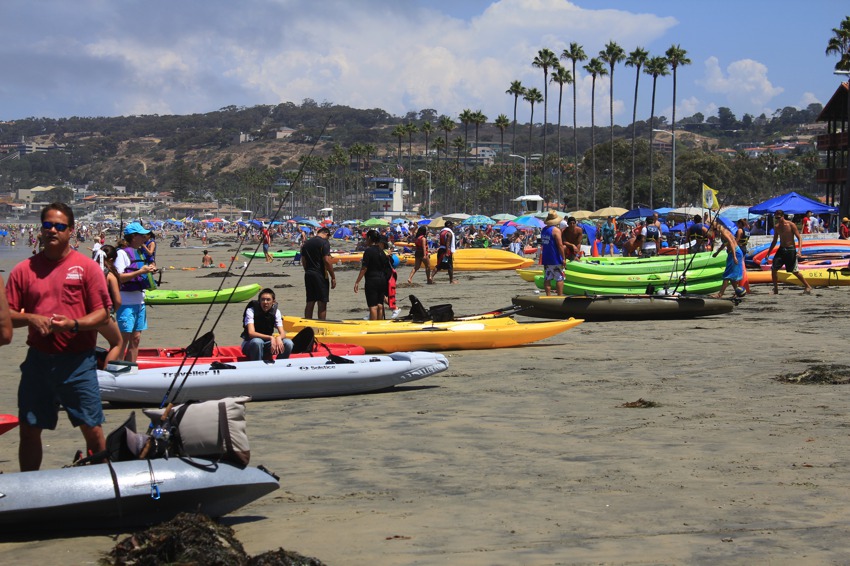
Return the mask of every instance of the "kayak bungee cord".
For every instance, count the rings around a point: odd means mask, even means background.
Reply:
[[[680,285],[683,285],[683,293],[687,294],[686,279],[686,275],[689,269],[690,269],[697,254],[692,252],[685,268],[672,292],[673,294],[677,293]],[[729,195],[726,195],[723,200],[719,205],[717,210],[713,218],[711,218],[711,213],[709,213],[710,222],[708,226],[712,226],[717,220],[721,209]],[[705,234],[708,234],[709,228]],[[706,269],[704,265],[702,269]]]
[[[208,308],[201,321],[189,347],[184,350],[184,356],[167,390],[164,395],[159,408],[164,409],[159,425],[155,426],[153,420],[148,427],[149,435],[144,447],[140,454],[139,459],[146,458],[153,444],[160,440],[167,441],[170,433],[163,425],[167,422],[174,404],[182,390],[197,361],[201,356],[201,347],[194,354],[191,364],[184,374],[180,384],[173,396],[171,394],[185,364],[190,355],[189,348],[197,341],[200,334],[218,295],[223,287],[226,277],[222,277],[222,280]],[[329,116],[301,164],[293,181],[293,185],[299,183],[303,177],[303,173],[317,145],[333,116]],[[230,293],[222,305],[221,311],[208,332],[212,341],[212,333],[220,320],[231,301],[234,293]],[[252,253],[236,282],[236,288],[241,283],[247,272],[250,265],[254,258]],[[247,229],[246,234],[240,239],[236,251],[232,257],[228,271],[229,273],[247,236]],[[284,197],[269,222],[270,224],[276,220],[288,199]],[[288,198],[293,198],[293,191],[289,190],[285,193]],[[262,242],[262,238],[255,248],[255,253],[259,251]]]

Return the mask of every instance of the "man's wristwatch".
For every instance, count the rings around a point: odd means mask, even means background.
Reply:
[[[72,333],[78,333],[79,329],[79,324],[78,320],[74,320],[74,325],[70,331]]]

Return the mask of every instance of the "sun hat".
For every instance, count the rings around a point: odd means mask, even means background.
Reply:
[[[559,225],[562,220],[563,220],[561,216],[554,210],[550,210],[544,222],[546,226],[555,226]]]
[[[850,221],[850,218],[846,217],[843,217],[842,220],[842,222],[846,222]]]
[[[131,222],[125,227],[124,234],[127,235],[132,235],[137,234],[146,235],[150,233],[150,230],[145,229],[139,222]]]

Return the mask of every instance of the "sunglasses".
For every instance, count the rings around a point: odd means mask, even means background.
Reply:
[[[47,221],[43,221],[42,224],[42,229],[49,230],[55,228],[58,232],[62,232],[66,231],[69,227],[69,225],[64,223],[59,223]]]

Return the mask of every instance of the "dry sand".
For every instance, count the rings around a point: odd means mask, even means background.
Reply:
[[[487,351],[449,352],[450,370],[413,385],[378,394],[249,404],[252,463],[265,465],[281,475],[281,489],[228,518],[250,555],[283,546],[334,564],[754,564],[845,563],[850,553],[848,497],[850,482],[847,420],[850,385],[791,385],[773,380],[780,374],[802,371],[816,363],[844,363],[850,323],[847,288],[818,289],[811,297],[788,287],[777,298],[760,286],[730,315],[710,319],[639,323],[586,323],[561,335],[527,347]],[[436,286],[424,286],[424,273],[417,274],[418,286],[400,288],[400,297],[414,292],[425,304],[451,303],[459,315],[509,305],[511,296],[534,291],[512,272],[459,274],[460,285],[448,285],[444,273]],[[99,535],[0,542],[2,564],[93,563],[116,542],[111,536]],[[185,346],[204,315],[206,306],[153,307],[143,344]],[[253,262],[244,281],[275,287],[285,313],[300,314],[304,308],[301,268]],[[25,355],[24,332],[18,330],[12,345],[0,349],[0,412],[16,413],[17,366]],[[353,318],[365,315],[365,299],[352,291],[356,269],[340,270],[329,308],[330,317]],[[45,433],[45,468],[67,464],[83,439],[62,416],[58,430]],[[183,271],[174,268],[162,277],[168,288],[215,288],[221,280],[205,277],[211,270]],[[178,268],[199,265],[201,250],[161,248],[159,265]],[[219,344],[237,343],[242,305],[230,306],[216,332]],[[17,434],[0,435],[0,471],[16,472]],[[128,409],[107,411],[107,429],[122,422]],[[622,404],[642,399],[660,404],[654,408],[621,408]],[[229,261],[233,247],[211,248],[216,261]],[[0,252],[0,267],[8,272],[14,262]]]

